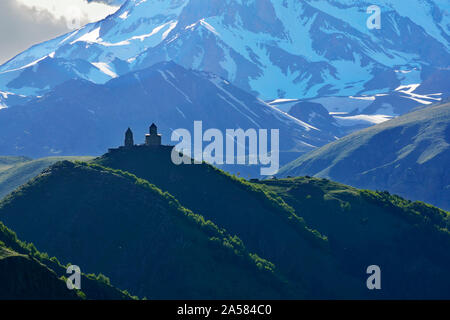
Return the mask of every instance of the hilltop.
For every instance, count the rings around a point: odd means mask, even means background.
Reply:
[[[55,164],[36,178],[6,197],[0,204],[0,219],[16,230],[21,238],[31,241],[51,254],[78,265],[87,272],[100,271],[108,275],[115,284],[140,296],[153,299],[238,298],[264,298],[303,297],[304,289],[287,285],[272,263],[248,251],[240,239],[219,228],[213,223],[185,208],[171,195],[163,192],[153,185],[128,173],[113,170],[93,164],[65,162]]]
[[[324,179],[306,177],[249,182],[226,173],[208,164],[175,166],[170,160],[171,148],[138,146],[112,150],[88,163],[59,162],[28,183],[7,196],[0,204],[0,219],[16,230],[20,237],[67,261],[77,262],[87,272],[101,272],[107,274],[115,284],[140,296],[154,299],[217,298],[313,298],[317,299],[344,298],[385,299],[448,298],[450,255],[449,213],[421,202],[412,202],[388,193],[357,189]],[[366,267],[379,264],[383,273],[383,291],[369,291],[366,287]]]
[[[382,289],[377,298],[400,298],[404,299],[431,298],[449,298],[450,277],[446,273],[450,265],[450,257],[448,250],[450,243],[450,213],[421,202],[412,202],[386,192],[379,192],[358,189],[325,179],[306,177],[263,181],[259,183],[278,195],[298,212],[309,226],[327,236],[332,254],[338,261],[342,269],[352,274],[363,272],[366,267],[373,264],[380,266],[382,273]],[[366,276],[362,273],[361,278]]]
[[[0,199],[38,175],[45,169],[57,162],[65,160],[69,161],[73,161],[77,160],[82,161],[87,161],[93,159],[93,157],[52,157],[37,159],[34,160],[26,157],[2,156],[0,159]]]
[[[436,205],[444,209],[450,209],[450,174],[448,168],[450,161],[450,103],[446,103],[424,108],[418,110],[364,130],[352,134],[302,156],[280,169],[278,175],[283,177],[308,175],[327,178],[357,187],[375,190],[387,190],[412,200],[419,200]]]
[[[201,120],[204,130],[215,128],[223,132],[227,129],[278,129],[280,133],[280,160],[283,165],[296,158],[299,152],[306,152],[337,139],[325,130],[319,130],[271,106],[227,81],[211,74],[186,69],[172,62],[164,62],[144,69],[126,74],[101,85],[94,84],[84,80],[70,80],[56,87],[52,92],[23,104],[0,110],[0,154],[25,155],[38,158],[59,155],[101,155],[111,146],[121,143],[123,138],[121,128],[131,127],[134,132],[143,134],[148,131],[149,119],[157,123],[165,144],[170,144],[173,130],[182,128],[193,131],[194,121]]]
[[[120,150],[106,154],[93,162],[106,166],[128,171],[159,186],[163,190],[171,193],[186,207],[216,222],[242,239],[250,250],[270,260],[294,283],[303,283],[308,288],[308,297],[374,297],[378,294],[365,291],[365,267],[377,261],[388,269],[389,277],[399,287],[390,286],[378,296],[387,298],[444,296],[448,294],[443,284],[449,283],[444,271],[450,264],[446,246],[449,242],[448,225],[448,213],[425,204],[409,202],[399,197],[376,192],[359,190],[326,180],[300,179],[273,180],[253,183],[229,175],[207,164],[174,166],[170,160],[170,152],[163,150],[151,150],[143,148],[137,148],[130,150]],[[409,283],[416,277],[423,277],[425,281],[413,289],[409,289]],[[443,275],[438,282],[434,280],[433,272]],[[413,238],[414,250],[409,249]],[[413,270],[406,272],[409,264]],[[417,216],[422,218],[410,219]]]

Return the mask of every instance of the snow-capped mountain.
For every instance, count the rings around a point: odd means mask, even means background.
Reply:
[[[437,103],[447,98],[450,91],[450,70],[442,70],[437,74],[433,74],[420,84],[401,85],[394,90],[387,93],[382,93],[369,95],[365,94],[361,95],[344,97],[335,96],[314,98],[305,100],[322,103],[330,113],[369,114],[374,114],[378,112],[392,116],[396,116],[406,113],[418,105],[429,105]],[[289,112],[292,105],[303,99],[276,99],[272,101],[268,101],[269,104],[277,107],[284,111]],[[437,93],[429,93],[429,92],[441,91]]]
[[[450,3],[445,0],[410,0],[406,1],[370,0],[128,0],[116,13],[103,20],[44,43],[35,46],[20,54],[0,67],[0,90],[29,95],[39,95],[70,78],[84,79],[100,84],[131,71],[143,69],[159,62],[172,60],[186,68],[214,73],[263,99],[292,98],[310,98],[328,96],[354,96],[384,94],[405,85],[420,84],[430,76],[448,70],[450,58]],[[381,9],[381,29],[369,30],[366,23],[368,18],[367,7],[377,4]],[[427,94],[443,93],[430,88]]]

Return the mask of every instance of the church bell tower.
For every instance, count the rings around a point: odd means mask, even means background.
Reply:
[[[157,127],[153,122],[149,129],[149,134],[146,134],[145,145],[148,146],[159,146],[161,145],[161,141],[162,139],[161,134],[158,134]]]
[[[130,148],[134,146],[134,142],[133,133],[129,127],[125,134],[125,142],[124,146],[127,148]]]

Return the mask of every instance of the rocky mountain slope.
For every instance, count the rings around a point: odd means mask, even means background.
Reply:
[[[339,1],[310,0],[304,1],[290,0],[280,1],[268,0],[252,1],[230,0],[220,1],[174,0],[154,1],[129,0],[116,13],[102,20],[26,50],[0,67],[0,89],[25,94],[41,94],[68,79],[76,78],[101,83],[130,71],[146,68],[158,62],[171,60],[185,67],[214,73],[242,88],[251,91],[265,99],[288,98],[307,98],[321,96],[345,96],[390,92],[402,85],[421,83],[431,74],[442,72],[447,68],[450,58],[448,2],[433,0],[395,1],[377,0],[368,2],[355,0]],[[377,5],[381,8],[382,28],[370,30],[367,26],[367,7]]]
[[[108,148],[123,144],[123,135],[126,128],[131,127],[136,135],[136,143],[142,143],[151,123],[156,123],[163,136],[163,144],[177,144],[171,141],[172,132],[179,128],[188,129],[194,136],[193,121],[202,120],[203,132],[210,128],[216,128],[225,134],[226,129],[278,129],[280,136],[280,162],[284,164],[294,159],[299,152],[306,152],[336,139],[334,135],[316,128],[268,105],[253,96],[222,79],[210,74],[187,70],[172,62],[161,64],[114,79],[103,85],[97,85],[84,80],[74,80],[64,83],[48,94],[25,104],[6,109],[0,111],[0,154],[17,155],[27,155],[33,157],[44,157],[62,155],[102,155]]]
[[[450,209],[450,179],[448,167],[450,160],[450,103],[422,109],[350,135],[301,157],[282,168],[279,173],[280,176],[291,176],[308,175],[328,178],[357,187],[379,190],[387,190],[413,200],[421,200],[436,205],[445,209]]]

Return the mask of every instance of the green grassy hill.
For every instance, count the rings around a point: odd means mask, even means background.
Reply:
[[[253,183],[229,175],[207,164],[175,166],[170,159],[171,148],[135,148],[114,150],[88,163],[61,162],[54,165],[36,178],[6,197],[0,204],[0,219],[16,230],[21,238],[35,243],[49,253],[78,265],[87,272],[101,272],[107,274],[118,287],[128,289],[139,296],[157,299],[216,298],[343,298],[421,299],[436,298],[450,298],[450,277],[447,271],[450,267],[449,213],[420,202],[411,202],[384,192],[361,190],[323,179],[303,178],[261,181]],[[382,269],[382,291],[369,291],[366,287],[366,268],[374,263]]]
[[[81,290],[72,291],[68,290],[65,282],[66,268],[60,264],[56,258],[49,258],[47,254],[39,252],[31,243],[25,243],[17,239],[17,235],[0,222],[0,300],[66,300],[93,299],[97,300],[104,299],[123,300],[133,298],[128,294],[120,291],[109,284],[107,278],[103,276],[87,275],[83,274],[81,280]]]
[[[16,156],[0,156],[0,172],[7,170],[15,165],[26,162],[31,161],[33,160],[31,158]]]
[[[56,299],[63,300],[70,300],[79,299],[75,292],[68,290],[64,281],[58,278],[56,274],[51,270],[37,261],[27,256],[21,255],[15,252],[0,246],[0,281],[2,285],[0,289],[0,300],[10,300],[37,299],[52,300]]]
[[[68,290],[65,283],[66,279],[65,268],[58,267],[56,273],[54,264],[49,267],[36,258],[27,255],[23,255],[0,246],[0,281],[3,285],[0,289],[0,300],[128,300],[137,299],[137,297],[132,297],[128,292],[117,289],[113,287],[108,283],[102,281],[109,278],[99,277],[92,274],[88,275],[83,275],[81,279],[82,286],[81,290]]]
[[[352,274],[361,273],[361,280],[366,276],[363,272],[367,266],[374,264],[379,265],[382,271],[382,290],[378,297],[415,298],[450,298],[450,277],[447,270],[450,266],[450,232],[450,214],[437,208],[421,202],[411,202],[385,192],[377,192],[357,189],[324,179],[302,178],[263,181],[259,183],[279,195],[303,217],[308,225],[327,236],[332,254],[339,262],[342,269]]]
[[[181,206],[176,199],[147,182],[132,175],[95,165],[80,163],[76,164],[66,161],[54,165],[39,176],[5,198],[0,205],[0,219],[17,231],[21,238],[31,241],[51,254],[78,265],[86,272],[100,271],[108,275],[118,287],[127,289],[141,297],[154,299],[171,298],[187,299],[202,298],[270,298],[303,297],[305,292],[301,287],[287,286],[273,264],[247,251],[242,241],[230,235],[202,217]]]
[[[307,175],[327,178],[357,187],[375,190],[386,190],[412,200],[421,200],[450,211],[450,102],[440,105],[424,108],[372,127],[352,134],[309,153],[281,168],[278,175],[282,177]]]
[[[24,157],[2,156],[0,159],[0,199],[39,174],[45,169],[57,162],[65,160],[72,161],[78,160],[81,161],[87,161],[92,159],[94,157],[51,157],[34,160]]]
[[[164,191],[173,195],[186,207],[223,227],[231,233],[239,236],[250,250],[272,262],[297,285],[306,287],[310,298],[347,296],[356,297],[363,295],[362,290],[356,285],[357,281],[353,275],[344,274],[336,281],[333,271],[339,268],[336,262],[329,253],[327,240],[318,232],[309,228],[299,216],[278,196],[242,179],[238,179],[208,164],[175,166],[171,160],[171,148],[155,148],[137,147],[130,150],[119,149],[92,161],[95,163],[129,172],[156,185]]]
[[[282,182],[273,181],[250,183],[226,174],[207,164],[175,166],[171,163],[169,149],[158,149],[135,148],[131,150],[121,149],[104,155],[93,162],[106,166],[128,171],[157,185],[164,191],[170,192],[186,207],[200,213],[243,239],[249,249],[272,261],[294,283],[302,283],[308,290],[308,297],[328,298],[333,297],[343,298],[356,297],[370,298],[435,297],[449,297],[449,290],[443,290],[443,284],[449,284],[449,278],[443,270],[450,267],[448,223],[448,216],[445,212],[427,205],[408,202],[398,197],[388,198],[385,194],[359,190],[329,181],[317,180],[320,187],[314,187],[316,180],[289,179]],[[365,285],[366,276],[365,267],[378,263],[386,266],[387,278],[397,280],[381,292],[368,292]],[[416,216],[430,215],[423,219],[409,219]],[[415,289],[406,283],[421,283]],[[431,217],[437,226],[428,224]],[[414,279],[423,275],[423,282]],[[441,276],[435,279],[435,273]]]

